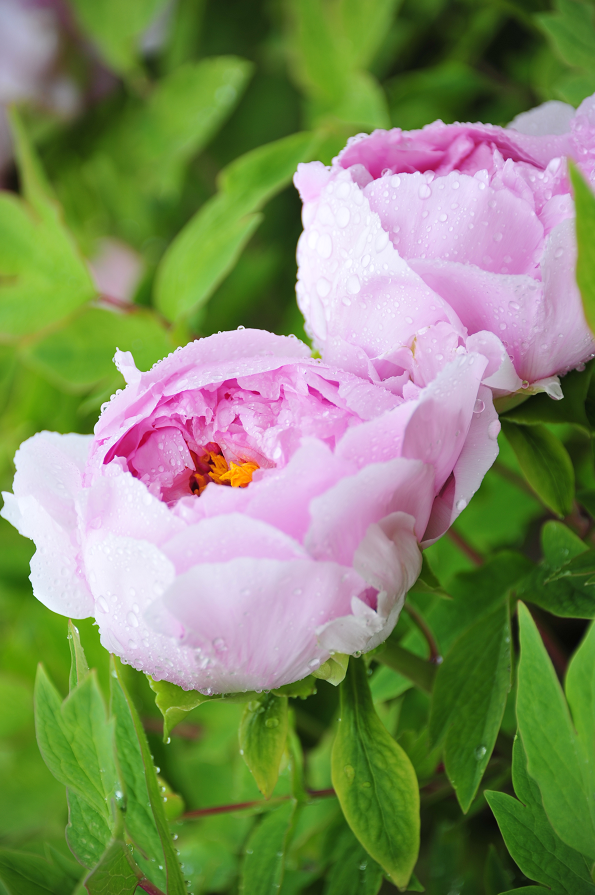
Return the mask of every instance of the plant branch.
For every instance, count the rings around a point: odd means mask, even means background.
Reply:
[[[145,877],[142,877],[138,882],[137,887],[141,889],[149,895],[164,895],[166,894]]]
[[[375,653],[374,658],[384,664],[403,675],[424,691],[431,694],[437,669],[437,666],[403,648],[389,637],[385,643],[384,648],[381,652]]]
[[[436,665],[440,665],[443,660],[433,633],[422,615],[418,610],[409,603],[406,602],[403,607],[423,635],[427,642],[430,652],[429,662]]]
[[[470,545],[462,535],[451,527],[448,529],[447,534],[451,541],[470,559],[473,564],[478,566],[482,565],[484,561],[482,556]]]
[[[181,820],[189,820],[224,813],[228,813],[262,806],[267,808],[278,803],[291,799],[292,795],[286,795],[266,800],[262,799],[238,803],[216,806],[208,808],[194,810],[187,812],[182,816]],[[335,790],[333,788],[320,790],[307,790],[308,796],[312,799],[319,798],[332,797],[336,795]]]

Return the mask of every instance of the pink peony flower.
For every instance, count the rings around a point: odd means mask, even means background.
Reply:
[[[325,362],[368,375],[375,381],[391,379],[396,392],[409,379],[422,387],[456,351],[481,349],[492,358],[485,379],[498,396],[528,386],[562,398],[558,376],[593,357],[595,343],[585,321],[575,277],[574,213],[565,157],[574,157],[590,180],[595,181],[595,98],[589,98],[576,111],[563,103],[551,102],[518,117],[508,129],[486,125],[432,123],[420,131],[404,132],[397,128],[352,138],[329,169],[318,162],[300,165],[294,180],[302,196],[304,231],[298,244],[298,301],[309,331]]]
[[[179,349],[145,373],[138,372],[129,353],[117,353],[116,362],[129,383],[104,409],[93,436],[41,433],[26,441],[17,453],[14,494],[6,494],[2,514],[38,546],[30,570],[35,595],[52,610],[75,617],[95,616],[104,646],[138,669],[188,688],[217,692],[272,688],[304,677],[335,653],[372,649],[392,631],[405,595],[421,570],[420,541],[437,537],[467,503],[496,456],[499,425],[488,388],[480,384],[488,361],[481,353],[458,354],[424,390],[406,386],[404,399],[382,386],[315,361],[301,342],[252,329],[215,335]]]

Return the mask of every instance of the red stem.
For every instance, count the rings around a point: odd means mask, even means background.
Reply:
[[[287,800],[292,797],[288,795],[286,796],[280,796],[270,800],[261,799],[239,803],[224,805],[190,811],[185,813],[181,819],[184,820],[192,819],[250,808],[275,804],[278,802]],[[308,795],[313,798],[331,797],[336,795],[334,788],[319,790],[307,790]]]
[[[149,895],[165,895],[165,893],[146,878],[143,878],[138,881],[137,887],[141,889]]]

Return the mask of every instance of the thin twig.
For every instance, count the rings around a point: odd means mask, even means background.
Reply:
[[[150,895],[165,895],[165,893],[146,878],[144,877],[138,881],[138,887]]]
[[[195,741],[201,738],[203,734],[203,729],[200,725],[189,722],[182,722],[176,726],[170,735],[185,739]],[[142,722],[145,731],[161,735],[163,732],[163,722],[157,718],[145,717]]]
[[[409,603],[405,603],[404,608],[423,635],[428,644],[430,652],[429,661],[436,665],[440,665],[443,660],[433,633],[422,615]]]
[[[199,809],[187,812],[182,816],[182,820],[194,819],[223,813],[227,813],[261,806],[268,807],[283,801],[289,800],[293,796],[287,795],[267,800],[262,799],[226,805],[214,806],[209,808]],[[307,790],[308,795],[312,798],[318,798],[331,797],[336,795],[335,790],[333,788],[320,790]]]
[[[480,566],[482,565],[484,561],[482,556],[470,545],[462,535],[451,527],[447,532],[448,536],[453,542],[475,565]]]

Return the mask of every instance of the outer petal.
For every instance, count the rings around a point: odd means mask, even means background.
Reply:
[[[304,560],[283,561],[268,559],[237,558],[226,563],[197,565],[177,578],[151,612],[152,623],[158,630],[165,613],[179,621],[184,630],[184,643],[191,647],[203,668],[191,685],[210,692],[225,692],[276,687],[304,677],[328,658],[328,650],[318,644],[315,629],[333,618],[350,613],[351,601],[365,585],[356,573],[337,564]]]
[[[530,273],[536,267],[535,254],[543,242],[543,227],[531,206],[507,189],[493,190],[480,175],[470,176],[456,172],[430,181],[426,175],[417,172],[381,178],[368,185],[364,191],[372,210],[378,213],[384,230],[401,256],[407,259],[422,258],[456,261],[479,266],[485,270],[499,274],[504,266],[507,272],[518,274]]]
[[[14,482],[14,495],[4,494],[5,506],[0,513],[25,536],[34,540],[37,550],[31,562],[31,579],[35,596],[52,610],[76,618],[85,617],[93,613],[93,601],[86,584],[80,558],[79,523],[81,500],[81,474],[90,444],[90,437],[43,432],[26,441],[14,457],[17,470]]]
[[[468,503],[479,487],[486,473],[494,462],[498,454],[497,438],[500,431],[500,423],[493,405],[491,390],[485,386],[481,386],[478,391],[478,400],[465,441],[452,473],[434,503],[430,520],[424,536],[423,546],[427,546],[437,540],[452,524]]]
[[[551,100],[543,103],[529,111],[521,113],[513,119],[508,128],[520,133],[533,136],[560,135],[569,133],[571,122],[575,114],[575,108],[568,104],[555,100]]]

